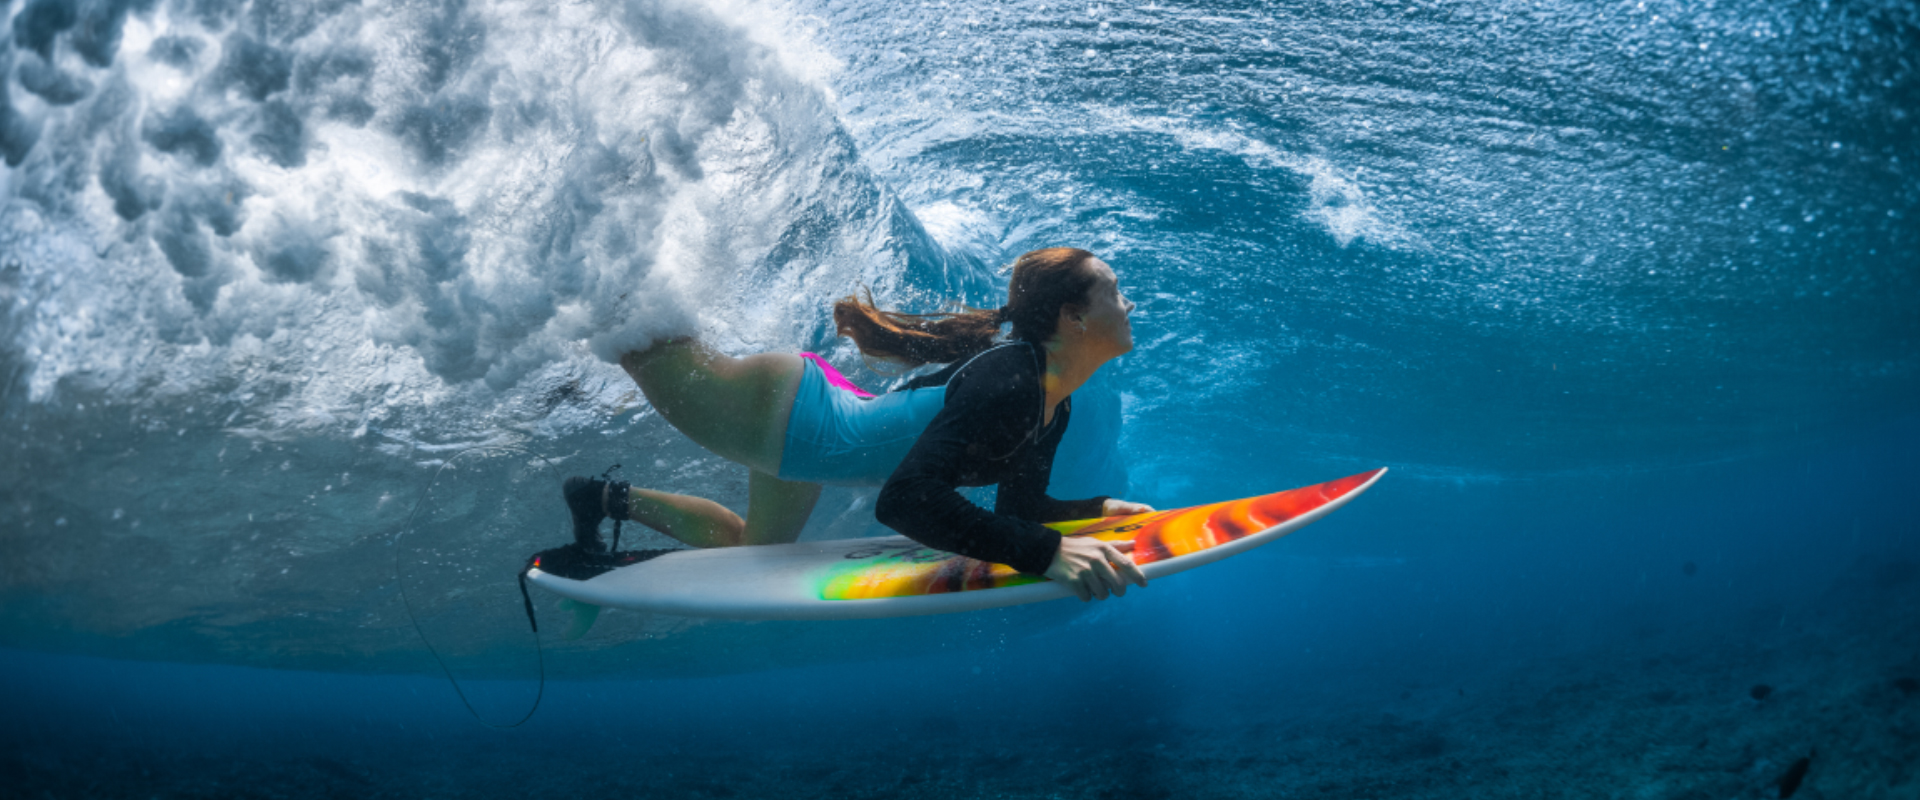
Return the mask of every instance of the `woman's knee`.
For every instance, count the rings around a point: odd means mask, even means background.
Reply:
[[[744,535],[746,544],[778,544],[796,541],[805,527],[822,489],[821,484],[784,480],[756,470],[749,477],[749,506]]]

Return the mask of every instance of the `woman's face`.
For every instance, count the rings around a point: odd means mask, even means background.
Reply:
[[[1100,350],[1109,357],[1122,355],[1134,349],[1129,315],[1136,306],[1124,297],[1119,288],[1116,275],[1110,266],[1098,258],[1093,258],[1086,263],[1095,273],[1095,284],[1089,289],[1086,309],[1079,320],[1086,326],[1086,345]]]

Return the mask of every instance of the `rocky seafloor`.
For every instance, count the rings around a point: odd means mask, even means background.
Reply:
[[[205,719],[171,737],[102,722],[77,727],[10,714],[0,739],[0,795],[22,798],[576,798],[1100,798],[1657,798],[1664,800],[1747,798],[1920,798],[1920,566],[1865,563],[1813,606],[1731,622],[1722,630],[1647,631],[1550,658],[1499,660],[1469,676],[1419,681],[1417,665],[1397,665],[1368,690],[1333,687],[1297,704],[1254,702],[1187,708],[1159,702],[1149,718],[1127,713],[1124,693],[1089,715],[1009,711],[993,724],[905,712],[867,719],[824,720],[817,728],[738,716],[685,734],[637,713],[629,733],[532,734],[463,727],[372,725],[359,732],[259,725],[236,735]]]

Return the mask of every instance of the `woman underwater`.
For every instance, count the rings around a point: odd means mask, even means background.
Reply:
[[[947,367],[875,398],[860,392],[817,356],[780,353],[731,358],[693,339],[672,340],[623,355],[621,363],[662,417],[696,443],[751,470],[746,520],[712,500],[633,487],[622,481],[570,477],[563,490],[573,516],[577,555],[590,560],[606,552],[597,530],[601,519],[634,520],[696,547],[786,543],[797,540],[825,483],[883,486],[874,511],[879,522],[923,544],[1066,583],[1083,601],[1123,594],[1127,583],[1147,585],[1131,558],[1108,542],[1062,537],[1041,523],[1153,511],[1142,504],[1104,497],[1062,502],[1046,495],[1054,454],[1072,415],[1070,396],[1106,362],[1132,350],[1131,303],[1121,295],[1113,269],[1088,251],[1050,247],[1023,254],[1014,267],[1004,308],[919,316],[887,311],[849,296],[834,305],[835,326],[868,356],[912,366],[947,362]],[[999,484],[997,507],[987,512],[958,493],[957,487]],[[1011,339],[995,342],[1002,324],[1012,324]]]

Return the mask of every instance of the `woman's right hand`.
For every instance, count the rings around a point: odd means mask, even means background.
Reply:
[[[1063,537],[1059,552],[1044,574],[1048,579],[1068,585],[1081,600],[1105,599],[1110,595],[1123,596],[1128,582],[1144,587],[1148,584],[1145,576],[1122,549],[1131,549],[1131,542],[1123,542],[1120,547],[1105,541],[1084,537]]]

